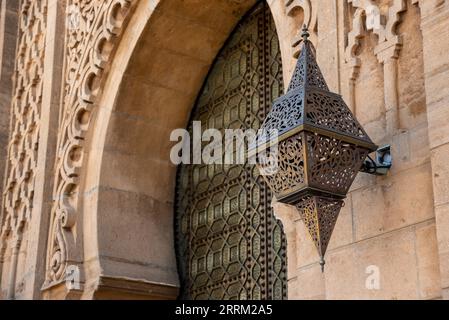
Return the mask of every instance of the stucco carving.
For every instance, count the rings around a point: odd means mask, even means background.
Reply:
[[[54,203],[52,207],[47,257],[46,287],[56,284],[64,280],[67,265],[81,262],[80,252],[81,228],[76,228],[79,221],[78,208],[80,174],[83,163],[85,137],[90,125],[92,112],[98,95],[101,81],[114,50],[117,39],[130,12],[135,0],[109,0],[105,1],[87,0],[68,0],[69,11],[67,15],[68,27],[66,33],[66,46],[64,75],[63,110],[59,126],[55,181],[54,186]]]
[[[362,8],[358,8],[355,13],[353,19],[353,26],[352,30],[348,33],[348,45],[346,51],[346,62],[351,66],[350,80],[357,80],[358,74],[360,68],[361,62],[360,58],[356,54],[356,50],[361,44],[361,40],[364,36],[365,29],[363,21],[363,16],[364,12]]]
[[[10,135],[4,192],[3,197],[0,236],[0,262],[3,262],[7,247],[11,247],[11,256],[9,268],[10,276],[8,290],[8,298],[13,298],[18,257],[18,253],[23,235],[32,213],[39,141],[43,84],[43,76],[47,15],[47,0],[22,0],[20,4],[19,21],[19,34],[14,75],[14,87],[11,110]],[[8,246],[8,239],[12,240]]]
[[[361,65],[361,60],[356,53],[361,44],[361,40],[371,31],[378,36],[378,43],[374,49],[374,53],[378,59],[378,61],[384,65],[385,101],[385,110],[387,126],[387,133],[391,136],[394,132],[400,126],[398,116],[397,69],[397,65],[396,61],[402,46],[402,40],[396,31],[398,26],[401,21],[401,14],[407,10],[406,0],[394,0],[388,10],[388,17],[383,16],[379,7],[375,1],[371,0],[348,0],[348,4],[352,5],[356,9],[353,18],[353,29],[348,35],[348,44],[345,54],[346,62],[349,66],[350,70],[349,74],[350,98],[352,111],[356,114],[355,89],[355,82],[358,76]]]
[[[380,9],[374,1],[370,0],[348,0],[348,3],[352,5],[356,10],[353,19],[353,29],[348,35],[348,45],[346,49],[346,62],[351,64],[352,69],[351,78],[356,77],[357,73],[355,69],[360,68],[361,60],[356,56],[356,52],[361,43],[360,41],[365,37],[368,31],[371,31],[378,36],[378,44],[376,47],[375,52],[381,62],[382,53],[386,47],[395,46],[391,56],[397,57],[398,52],[401,46],[401,41],[396,32],[397,25],[400,23],[400,14],[406,10],[406,2],[403,0],[394,0],[392,6],[389,8],[388,17],[385,22],[384,18],[380,13]]]
[[[293,17],[296,13],[300,7],[303,11],[304,16],[303,23],[307,25],[311,34],[310,40],[316,47],[317,43],[317,34],[318,30],[317,13],[317,8],[315,4],[314,6],[313,0],[285,0],[286,9],[288,16]],[[300,26],[294,26],[298,31],[293,40],[292,47],[293,45],[294,50],[293,54],[295,57],[299,56],[300,48],[300,44],[302,40],[301,35],[301,30]]]

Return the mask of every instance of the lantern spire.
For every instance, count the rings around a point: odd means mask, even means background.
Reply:
[[[329,91],[329,89],[318,65],[316,62],[315,54],[315,50],[313,45],[309,38],[310,34],[306,25],[304,25],[302,31],[301,37],[303,38],[303,43],[300,55],[298,59],[297,64],[288,89],[288,92],[302,87],[306,87],[310,86],[317,87],[321,89]]]

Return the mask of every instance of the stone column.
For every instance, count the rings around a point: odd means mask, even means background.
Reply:
[[[15,297],[16,280],[18,259],[20,247],[21,247],[21,236],[22,232],[20,231],[18,232],[17,233],[18,237],[17,235],[13,240],[13,244],[11,250],[12,251],[10,261],[11,259],[10,270],[8,277],[8,282],[7,299],[12,301]]]
[[[350,109],[354,116],[357,117],[356,96],[356,81],[358,77],[358,71],[360,67],[360,64],[357,65],[355,61],[351,62],[350,62],[349,66],[350,71],[350,77],[348,82],[349,84],[348,93],[349,97],[349,101],[348,101]]]
[[[49,218],[52,202],[53,178],[53,170],[55,162],[55,156],[61,87],[61,83],[64,47],[65,23],[65,1],[48,1],[47,18],[47,32],[46,36],[43,78],[42,107],[41,115],[38,157],[33,204],[33,210],[30,221],[26,262],[27,285],[23,298],[30,299],[36,299],[41,297],[41,289],[45,276],[45,261],[49,222]]]
[[[12,77],[14,66],[18,28],[18,1],[4,0],[0,0],[0,199],[2,199],[4,183],[4,176],[7,157],[7,149],[9,133],[12,90]],[[5,254],[7,249],[6,234],[0,234],[0,283],[1,283]],[[0,208],[0,221],[2,214]],[[0,291],[0,299],[3,298]]]
[[[332,0],[334,1],[316,1],[315,4],[319,13],[319,29],[317,45],[317,61],[329,87],[334,92],[341,93],[340,74],[341,63],[339,47],[340,36],[338,30],[338,1]]]
[[[427,103],[428,129],[430,142],[435,214],[442,286],[443,298],[449,299],[449,120],[449,88],[448,84],[449,74],[449,0],[421,0],[420,2],[422,20],[421,25],[423,36],[425,80]]]
[[[3,192],[5,166],[7,155],[7,149],[10,121],[10,115],[12,91],[12,76],[14,68],[16,47],[18,28],[18,5],[19,1],[13,0],[1,0],[0,3],[0,199]]]
[[[386,128],[388,137],[393,137],[396,131],[400,128],[399,111],[398,82],[398,59],[399,51],[402,45],[399,37],[397,36],[391,40],[379,44],[375,49],[375,53],[380,63],[382,63],[384,68],[384,88],[385,110]]]

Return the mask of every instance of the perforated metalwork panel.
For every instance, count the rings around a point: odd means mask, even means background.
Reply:
[[[175,228],[178,265],[182,287],[181,298],[196,299],[282,299],[286,297],[286,245],[281,225],[274,217],[271,207],[272,194],[255,167],[247,162],[243,165],[181,165],[178,170]],[[259,4],[243,19],[218,56],[194,108],[191,121],[202,121],[203,128],[230,129],[259,129],[270,108],[272,101],[280,96],[283,92],[281,58],[275,26],[268,5],[264,1]]]

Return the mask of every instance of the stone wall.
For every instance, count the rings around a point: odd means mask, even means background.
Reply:
[[[436,228],[436,236],[438,243],[438,255],[441,275],[441,285],[443,298],[449,299],[449,204],[449,167],[447,159],[449,152],[449,126],[446,120],[448,116],[449,94],[449,88],[446,80],[449,75],[449,59],[447,54],[449,47],[447,39],[449,31],[449,1],[434,0],[426,1],[421,0],[420,5],[422,9],[422,20],[421,25],[423,36],[425,83],[427,104],[428,128],[432,174]]]
[[[442,157],[438,165],[434,164],[432,121],[428,110],[433,108],[428,87],[428,57],[434,54],[426,53],[426,18],[421,15],[428,10],[438,16],[447,11],[447,3],[435,3],[411,1],[311,1],[312,5],[318,6],[318,30],[317,59],[330,86],[335,92],[341,92],[361,123],[378,145],[391,144],[394,166],[386,177],[376,177],[359,174],[346,200],[333,234],[327,254],[326,270],[321,274],[318,256],[303,224],[295,210],[279,204],[275,204],[276,211],[283,222],[288,241],[289,285],[289,297],[301,299],[373,299],[437,299],[443,296],[443,289],[447,287],[444,255],[448,245],[445,229],[439,224],[444,218],[444,205],[441,214],[434,200],[437,196],[435,166],[442,170]],[[383,16],[383,27],[369,30],[369,5],[376,5]],[[447,77],[446,68],[448,59],[440,56],[431,59],[440,63],[432,74]],[[379,274],[379,288],[372,288],[370,280]],[[441,96],[438,101],[440,120],[443,102]],[[441,93],[444,81],[440,78],[433,83],[439,83]],[[438,127],[441,138],[448,136]],[[439,41],[429,40],[442,45],[442,37]],[[436,52],[444,52],[441,47]]]
[[[179,1],[175,0],[110,0],[81,5],[76,1],[3,1],[1,5],[0,34],[1,81],[0,92],[0,144],[5,151],[10,138],[8,154],[0,150],[1,159],[7,159],[5,190],[2,202],[0,257],[0,288],[4,298],[175,298],[179,284],[176,271],[172,222],[176,167],[169,162],[169,135],[172,129],[185,127],[193,104],[215,56],[235,25],[253,4],[253,0],[234,2],[219,0],[200,4],[194,0]],[[448,53],[449,1],[445,0],[285,0],[269,0],[280,40],[285,84],[289,82],[300,48],[298,33],[303,22],[309,25],[319,64],[332,91],[342,94],[375,143],[392,145],[394,166],[386,177],[377,177],[361,174],[356,179],[335,228],[327,255],[326,272],[321,273],[315,249],[297,212],[290,207],[274,202],[276,213],[283,223],[287,238],[289,299],[409,298],[428,299],[449,298],[449,167],[447,163],[449,136],[447,118],[449,62]],[[65,280],[73,266],[79,270],[80,287],[66,286]],[[32,28],[25,23],[27,10],[34,10],[42,23]],[[28,114],[20,105],[21,101],[36,107],[31,128]],[[370,282],[378,273],[379,287]],[[14,69],[15,55],[21,59]]]

